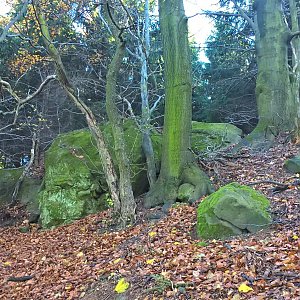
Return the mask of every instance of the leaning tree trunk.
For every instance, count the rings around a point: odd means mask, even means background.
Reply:
[[[295,121],[297,117],[296,110],[296,104],[291,85],[288,61],[288,47],[290,36],[290,32],[284,19],[281,0],[261,0],[255,2],[254,6],[256,13],[256,45],[258,72],[256,87],[256,96],[258,108],[259,122],[253,132],[248,136],[248,140],[252,141],[260,138],[271,139],[279,133],[285,131],[293,131],[295,128]]]
[[[161,166],[159,178],[150,190],[145,199],[145,207],[152,207],[164,203],[176,201],[180,184],[187,181],[195,186],[195,190],[198,190],[198,186],[203,186],[203,175],[200,169],[198,169],[192,163],[192,156],[189,150],[190,142],[192,110],[192,85],[190,55],[188,40],[187,17],[186,19],[182,0],[159,0],[159,13],[160,25],[163,41],[165,69],[165,109]],[[193,178],[188,178],[191,172],[194,175]],[[196,199],[200,194],[194,195]],[[190,172],[185,170],[190,168]]]
[[[59,53],[53,44],[51,38],[47,24],[41,11],[38,5],[35,8],[38,21],[45,46],[50,55],[54,62],[57,75],[59,81],[68,96],[79,109],[85,116],[87,121],[88,126],[92,134],[95,139],[98,151],[101,159],[104,172],[107,184],[114,204],[114,208],[115,212],[120,212],[120,198],[118,188],[118,180],[111,157],[106,146],[103,135],[98,125],[95,117],[91,110],[87,107],[85,103],[79,98],[75,89],[71,83],[68,77],[63,64]]]

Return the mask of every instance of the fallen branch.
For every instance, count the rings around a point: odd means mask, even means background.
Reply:
[[[7,281],[16,282],[23,282],[31,279],[35,277],[31,275],[25,275],[27,276],[15,277],[13,276],[8,278]]]

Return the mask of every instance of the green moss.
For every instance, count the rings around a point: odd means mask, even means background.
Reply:
[[[258,192],[246,186],[243,186],[236,183],[231,183],[219,189],[219,190],[203,200],[200,204],[197,211],[197,231],[199,236],[203,238],[225,238],[234,235],[249,232],[255,232],[268,226],[271,222],[271,217],[268,211],[270,204],[268,199]]]
[[[206,153],[215,150],[226,147],[232,144],[235,144],[241,141],[242,131],[234,125],[225,123],[208,123],[198,122],[192,121],[192,137],[191,141],[192,147],[195,152],[202,152]]]

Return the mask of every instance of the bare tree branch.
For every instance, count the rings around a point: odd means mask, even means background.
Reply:
[[[55,79],[56,79],[56,75],[50,75],[43,81],[37,90],[33,93],[27,96],[26,98],[22,99],[18,96],[12,88],[10,84],[6,81],[5,81],[0,78],[0,85],[2,85],[3,89],[7,91],[17,102],[20,106],[31,100],[39,94],[40,94],[44,87],[51,81]]]
[[[5,39],[7,35],[9,30],[22,16],[26,14],[28,3],[29,5],[29,0],[24,0],[23,3],[23,5],[20,10],[14,18],[7,24],[3,30],[3,31],[0,37],[0,42],[3,42]]]

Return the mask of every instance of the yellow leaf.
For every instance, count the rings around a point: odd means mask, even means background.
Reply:
[[[73,284],[68,284],[65,286],[65,290],[69,291],[70,290],[71,290],[73,286],[71,285]]]
[[[247,293],[251,291],[253,291],[253,289],[245,284],[246,283],[243,283],[239,286],[238,291],[242,293]]]
[[[119,258],[115,260],[114,259],[113,263],[116,264],[122,260],[122,258]]]
[[[294,235],[291,237],[295,240],[298,240],[300,238],[296,235]]]
[[[3,265],[4,267],[8,267],[11,266],[12,263],[8,261],[4,262]]]
[[[129,287],[129,283],[124,279],[126,278],[121,278],[118,282],[115,288],[115,291],[118,293],[124,293]]]
[[[79,252],[79,254],[78,252],[76,256],[79,257],[83,257],[84,255],[84,253],[83,252]]]
[[[178,242],[174,242],[174,245],[180,245],[182,243]]]
[[[152,231],[153,232],[149,232],[149,236],[151,237],[154,237],[157,233]]]
[[[154,265],[153,264],[155,260],[156,259],[148,259],[146,262],[146,264],[150,265]]]

